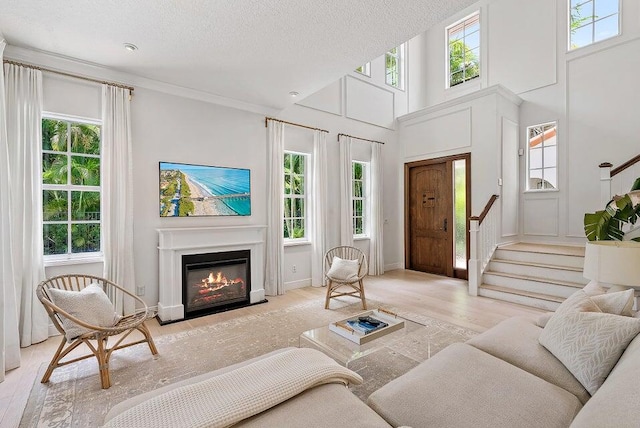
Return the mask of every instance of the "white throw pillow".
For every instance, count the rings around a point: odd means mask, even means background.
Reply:
[[[614,292],[608,292],[604,294],[591,297],[592,301],[600,308],[602,312],[618,315],[627,316],[632,316],[633,314],[632,308],[634,301],[634,289],[627,289],[629,290]]]
[[[539,342],[564,364],[567,368],[592,396],[597,391],[613,368],[628,345],[640,331],[640,319],[609,314],[592,312],[570,312],[553,315],[539,337]]]
[[[47,290],[53,303],[69,314],[87,323],[101,327],[112,327],[119,321],[120,316],[116,314],[112,303],[102,289],[100,285],[94,283],[89,285],[80,291],[61,290],[53,288]],[[61,317],[63,326],[67,340],[70,341],[75,338],[92,330],[90,330],[75,323],[65,317]]]
[[[599,284],[596,280],[591,280],[590,282],[583,287],[583,290],[587,295],[592,296],[604,294],[607,292],[607,289]]]
[[[330,268],[326,275],[330,278],[339,281],[347,281],[352,280],[358,277],[359,265],[358,260],[348,260],[342,259],[338,257],[334,257]]]

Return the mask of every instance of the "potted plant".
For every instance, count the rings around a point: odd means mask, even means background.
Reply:
[[[629,193],[621,196],[615,196],[607,205],[604,210],[598,211],[594,213],[585,213],[584,218],[584,228],[588,241],[594,241],[615,240],[619,241],[626,240],[632,240],[640,242],[640,236],[633,237],[625,236],[624,226],[628,224],[634,226],[640,217],[640,177],[635,181]]]

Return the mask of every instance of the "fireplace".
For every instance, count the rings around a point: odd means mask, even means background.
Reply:
[[[183,276],[182,285],[183,290],[182,294],[185,318],[191,318],[250,305],[251,275],[250,250],[239,250],[210,253],[182,255],[182,272]]]

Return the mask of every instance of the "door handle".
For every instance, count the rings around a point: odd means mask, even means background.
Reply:
[[[447,230],[448,222],[446,218],[444,220],[443,228],[446,233]]]

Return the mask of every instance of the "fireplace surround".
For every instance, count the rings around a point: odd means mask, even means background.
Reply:
[[[159,294],[158,311],[158,317],[161,323],[173,322],[184,319],[187,315],[183,295],[183,256],[229,252],[248,251],[250,260],[245,289],[249,299],[248,304],[255,304],[265,301],[264,282],[264,269],[265,257],[264,250],[266,225],[250,226],[175,228],[158,229]],[[233,273],[226,277],[229,282],[239,277],[229,278]],[[215,311],[230,309],[228,308],[219,308]]]

